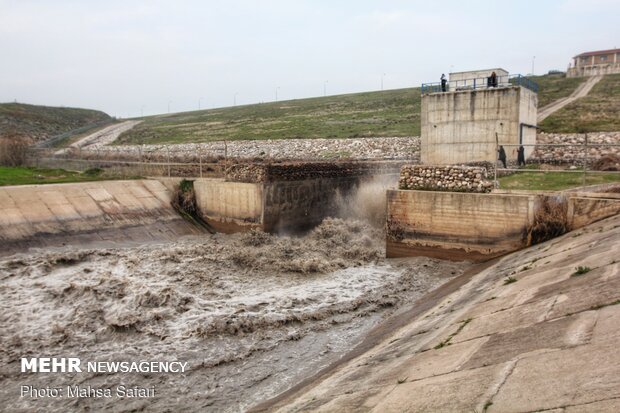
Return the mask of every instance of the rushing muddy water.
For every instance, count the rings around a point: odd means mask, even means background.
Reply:
[[[362,221],[327,219],[319,227],[302,237],[275,236],[257,232],[233,235],[210,235],[185,239],[172,244],[119,248],[45,250],[4,258],[0,263],[0,361],[2,365],[0,403],[7,410],[73,411],[106,408],[115,411],[239,411],[277,394],[335,360],[361,340],[367,331],[400,307],[412,303],[417,297],[462,272],[463,265],[422,258],[397,261],[384,260],[384,233]],[[186,373],[20,373],[20,357],[78,357],[85,361],[180,361],[189,363]],[[130,387],[155,388],[155,397],[143,398],[20,397],[20,385],[39,387],[75,385],[114,388],[120,384]]]

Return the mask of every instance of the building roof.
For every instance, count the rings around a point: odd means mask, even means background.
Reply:
[[[609,54],[620,53],[620,49],[616,48],[617,49],[613,49],[597,51],[585,52],[575,56],[575,58],[582,57],[594,56],[599,55],[604,55]]]
[[[483,69],[473,70],[454,72],[449,72],[449,75],[456,74],[468,73],[477,72],[483,72],[502,71],[506,73],[508,73],[509,72],[502,68],[492,68],[490,69]]]

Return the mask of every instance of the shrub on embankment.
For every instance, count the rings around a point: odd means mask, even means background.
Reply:
[[[30,139],[16,135],[9,135],[0,137],[0,166],[21,166],[25,164],[27,157],[28,149],[31,144]]]
[[[192,180],[182,179],[173,193],[171,202],[171,206],[186,220],[198,226],[203,228],[209,232],[214,233],[214,231],[211,227],[202,217],[196,201],[196,196],[194,188],[194,181]]]

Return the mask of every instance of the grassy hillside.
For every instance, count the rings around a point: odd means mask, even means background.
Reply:
[[[373,136],[405,136],[420,135],[420,89],[401,89],[387,91],[352,94],[249,105],[202,111],[189,112],[146,118],[142,124],[121,136],[120,143],[159,143],[198,142],[218,140],[311,138],[343,138]]]
[[[562,74],[557,74],[555,75],[535,76],[531,78],[539,85],[538,108],[542,108],[547,105],[561,98],[568,96],[582,83],[588,78],[583,77],[579,78],[567,78]]]
[[[576,101],[555,113],[543,121],[540,126],[546,131],[553,132],[563,132],[567,133],[576,132],[593,132],[620,131],[620,74],[606,75],[600,82],[596,84],[587,96]]]
[[[25,136],[31,138],[36,142],[80,128],[93,124],[112,120],[110,116],[100,111],[84,109],[40,106],[17,103],[2,103],[0,107],[0,136],[10,135]]]
[[[116,143],[168,143],[199,142],[223,140],[262,139],[378,137],[405,136],[418,136],[420,132],[420,88],[403,89],[304,99],[181,113],[145,118],[145,122],[122,135]],[[539,83],[539,107],[572,93],[585,78],[567,78],[561,75],[536,76],[535,81]],[[601,109],[598,104],[587,103],[579,109],[587,119]],[[609,91],[609,99],[602,104],[611,106],[620,104],[620,92]],[[545,124],[545,130],[550,132],[559,131],[562,125],[553,123],[553,116]]]

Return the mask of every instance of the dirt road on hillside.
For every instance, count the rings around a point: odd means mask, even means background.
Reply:
[[[567,97],[559,99],[544,107],[539,110],[537,118],[537,122],[539,123],[552,114],[578,99],[587,95],[597,82],[598,83],[602,78],[602,76],[592,76],[585,82],[580,85],[572,94]]]
[[[92,148],[110,144],[119,137],[122,133],[131,129],[143,121],[132,120],[130,121],[126,121],[108,126],[102,129],[96,131],[70,145],[70,148]],[[68,149],[63,149],[56,152],[57,155],[64,153]]]

